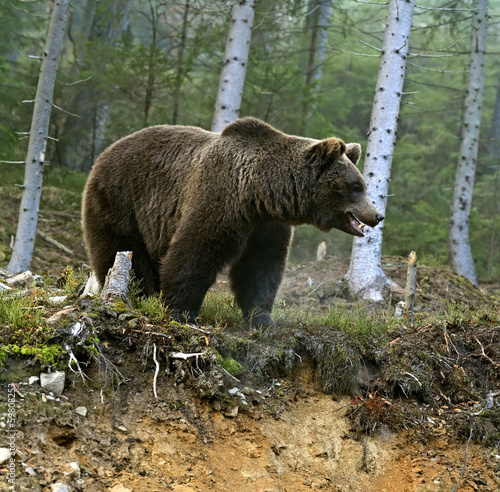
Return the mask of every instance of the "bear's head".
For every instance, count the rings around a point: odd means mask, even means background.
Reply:
[[[330,138],[311,145],[306,150],[306,164],[313,176],[313,187],[311,208],[309,214],[313,224],[321,230],[326,232],[334,228],[356,236],[364,236],[363,225],[376,226],[384,217],[380,211],[374,206],[367,193],[366,183],[357,167],[361,154],[361,146],[356,143],[345,144],[342,140],[335,138]]]

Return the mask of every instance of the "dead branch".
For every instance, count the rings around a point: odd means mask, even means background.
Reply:
[[[69,255],[74,255],[74,252],[64,245],[58,241],[49,236],[40,230],[36,231],[40,237],[52,245],[56,247],[64,252]]]
[[[476,336],[474,334],[473,337],[479,345],[481,350],[481,355],[484,357],[491,363],[496,367],[500,367],[500,364],[499,364],[494,361],[486,354],[483,346]]]

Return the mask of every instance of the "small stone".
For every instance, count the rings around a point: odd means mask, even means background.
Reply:
[[[76,480],[80,478],[81,474],[80,468],[78,463],[76,462],[71,462],[71,463],[64,465],[61,469],[62,474],[71,480]]]
[[[75,408],[75,413],[84,417],[87,415],[87,408],[84,406],[80,406]]]
[[[7,448],[0,448],[0,464],[3,464],[9,460],[10,460],[11,454],[10,450]]]
[[[40,373],[40,384],[46,393],[52,392],[53,394],[57,396],[61,395],[64,389],[65,377],[65,372],[61,371],[57,371],[50,373]]]
[[[237,417],[238,413],[238,406],[234,406],[236,407],[233,407],[229,410],[224,413],[224,417],[225,416],[228,418],[233,418]]]
[[[118,484],[110,488],[108,492],[131,492],[131,489],[127,488],[121,484]]]
[[[48,299],[48,303],[53,306],[57,306],[63,304],[66,300],[69,297],[66,295],[62,295],[64,296],[57,296],[49,297]]]
[[[231,395],[235,395],[240,391],[238,387],[234,387],[230,389],[229,388],[228,393]]]
[[[32,467],[28,467],[24,470],[31,476],[36,476],[37,474]]]
[[[31,385],[40,380],[41,379],[37,376],[33,376],[29,377],[28,381],[29,385]]]
[[[129,432],[127,428],[121,425],[117,425],[119,426],[114,427],[118,430],[122,432],[127,433]]]
[[[52,492],[71,492],[71,489],[65,484],[61,482],[57,482],[50,485]]]

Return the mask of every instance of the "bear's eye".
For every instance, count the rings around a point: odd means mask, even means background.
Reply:
[[[360,184],[358,183],[354,183],[352,186],[352,191],[356,193],[358,193],[362,192],[362,188]]]

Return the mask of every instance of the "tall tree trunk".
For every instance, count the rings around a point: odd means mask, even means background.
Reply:
[[[489,279],[494,279],[494,254],[496,246],[496,226],[498,215],[498,210],[499,200],[498,191],[500,164],[500,80],[497,89],[496,101],[492,118],[492,121],[489,133],[487,149],[487,161],[489,166],[495,169],[494,173],[493,188],[494,190],[493,199],[490,205],[492,212],[492,223],[490,229],[490,238],[487,259],[487,268]]]
[[[371,116],[364,168],[364,178],[367,184],[369,195],[378,209],[385,215],[389,182],[401,102],[414,5],[414,0],[390,0],[389,3],[380,64]],[[366,236],[354,238],[350,265],[346,278],[349,290],[353,296],[376,301],[383,300],[383,293],[386,288],[396,286],[387,277],[381,268],[381,257],[383,230],[383,223],[376,228],[366,230]]]
[[[320,81],[322,73],[322,66],[327,39],[327,32],[331,10],[331,0],[312,0],[309,4],[309,10],[313,10],[312,21],[307,23],[311,29],[311,38],[308,61],[306,72],[305,95],[303,105],[303,118],[301,132],[304,135],[307,131],[307,124],[311,114],[315,111],[314,104],[311,108],[310,98],[313,93],[318,91]]]
[[[499,81],[497,90],[496,101],[493,114],[492,119],[488,140],[487,150],[489,159],[492,165],[498,165],[500,157],[500,81]]]
[[[219,84],[212,125],[212,131],[219,132],[226,126],[238,118],[241,103],[250,46],[255,7],[255,0],[233,0],[229,29]]]
[[[46,42],[41,58],[41,66],[35,100],[25,167],[25,176],[16,237],[13,252],[7,268],[9,273],[17,274],[30,268],[36,233],[40,198],[41,197],[44,165],[54,87],[60,52],[65,31],[67,10],[68,10],[69,0],[57,0],[54,4]]]
[[[181,88],[184,65],[184,53],[186,41],[188,21],[188,14],[190,6],[190,0],[185,0],[181,31],[179,48],[178,51],[178,58],[176,78],[173,99],[173,109],[172,124],[177,124],[178,120],[178,114]]]
[[[100,86],[98,73],[93,78],[80,85],[69,111],[80,117],[69,116],[67,117],[57,145],[58,151],[58,158],[63,165],[74,170],[89,171],[98,155],[105,149],[105,134],[111,109],[111,103],[108,99],[104,100],[103,92]],[[89,40],[98,39],[104,43],[111,44],[124,34],[128,28],[131,0],[115,0],[111,2],[99,2],[92,18],[92,26],[90,30]],[[86,52],[81,52],[79,58],[80,64],[84,64],[87,56]],[[92,5],[90,1],[86,5],[89,9]],[[85,24],[81,27],[89,32]],[[101,70],[107,70],[104,65]],[[79,43],[84,46],[83,42]]]
[[[147,127],[149,122],[149,114],[153,99],[155,80],[155,56],[157,45],[157,37],[158,17],[156,9],[156,3],[154,6],[151,0],[149,3],[151,18],[151,41],[149,46],[148,67],[148,74],[144,104],[144,110],[143,127]]]
[[[489,0],[475,0],[474,4],[475,10],[472,21],[469,76],[467,92],[464,105],[460,153],[457,168],[450,212],[449,224],[448,245],[449,260],[452,267],[457,273],[467,278],[477,286],[478,280],[469,240],[469,221],[473,191],[479,139],[484,81],[484,70],[487,35],[487,25]]]

